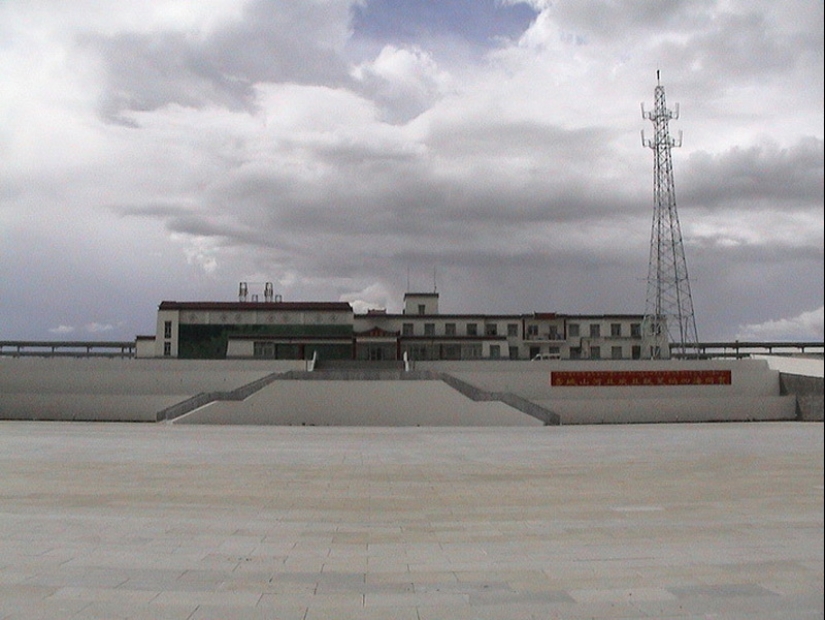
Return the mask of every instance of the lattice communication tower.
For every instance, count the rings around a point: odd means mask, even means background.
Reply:
[[[646,139],[642,130],[642,144],[654,152],[654,209],[651,235],[645,316],[642,328],[644,349],[643,356],[653,359],[670,358],[672,342],[675,346],[673,352],[685,356],[697,352],[698,338],[684,248],[677,211],[671,152],[671,148],[681,146],[682,138],[681,131],[678,142],[670,137],[668,122],[679,117],[678,103],[673,111],[666,109],[665,91],[659,80],[659,71],[654,92],[655,102],[653,111],[646,111],[642,103],[642,117],[653,122],[654,138]]]

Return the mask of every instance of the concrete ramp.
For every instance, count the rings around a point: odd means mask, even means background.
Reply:
[[[475,402],[439,380],[426,381],[392,380],[371,381],[331,380],[316,381],[286,380],[271,383],[242,401],[216,401],[171,421],[178,424],[240,424],[316,426],[541,426],[543,422],[500,401]]]

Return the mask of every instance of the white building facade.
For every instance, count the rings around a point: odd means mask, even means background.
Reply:
[[[402,314],[391,314],[379,309],[356,315],[346,302],[246,302],[161,302],[158,311],[155,337],[139,336],[138,356],[201,358],[322,359],[373,361],[424,360],[639,359],[643,356],[642,327],[643,316],[623,314],[579,315],[540,313],[509,315],[470,314],[440,314],[437,292],[406,293]]]

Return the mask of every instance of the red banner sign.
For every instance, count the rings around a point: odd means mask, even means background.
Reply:
[[[550,380],[551,387],[599,387],[634,386],[670,386],[693,385],[731,385],[731,370],[668,370],[663,371],[551,371]]]

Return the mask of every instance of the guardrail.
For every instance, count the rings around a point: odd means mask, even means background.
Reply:
[[[135,356],[135,341],[31,341],[13,340],[11,341],[0,341],[0,356],[22,357],[27,356],[52,357],[109,357],[130,358]]]
[[[672,354],[673,357],[685,358],[732,357],[738,358],[747,357],[756,354],[784,354],[788,355],[801,354],[807,354],[822,355],[825,350],[825,342],[777,341],[760,342],[750,341],[734,341],[732,342],[702,342],[688,347],[692,352]],[[671,350],[684,348],[680,344],[670,343]]]

